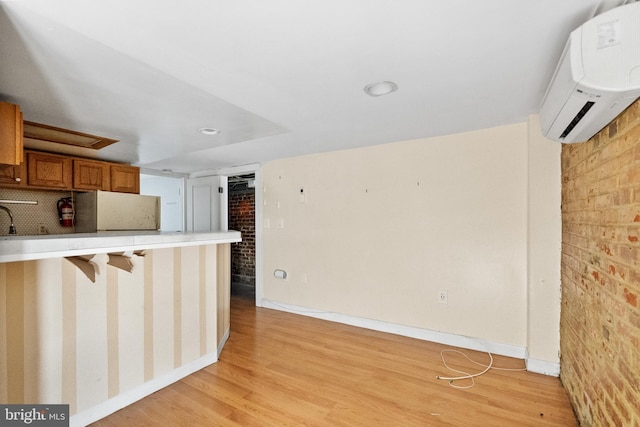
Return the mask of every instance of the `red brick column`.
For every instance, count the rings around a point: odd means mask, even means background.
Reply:
[[[242,242],[232,244],[232,263],[231,267],[232,279],[232,283],[238,283],[255,285],[255,192],[229,193],[229,229],[240,231],[242,235]]]
[[[561,379],[570,396],[572,403],[582,425],[640,425],[638,406],[640,399],[640,312],[639,307],[640,279],[640,100],[588,142],[562,146],[562,242]]]

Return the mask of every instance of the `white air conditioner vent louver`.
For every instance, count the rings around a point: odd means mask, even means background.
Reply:
[[[566,143],[581,142],[588,140],[614,119],[640,96],[640,2],[634,2],[607,11],[591,19],[572,32],[543,99],[540,110],[540,120],[543,134],[550,139]]]

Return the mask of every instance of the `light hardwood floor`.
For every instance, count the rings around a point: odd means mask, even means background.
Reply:
[[[451,376],[442,363],[440,352],[450,347],[267,309],[256,308],[250,299],[232,297],[231,334],[218,362],[94,424],[99,427],[116,426],[458,426],[578,426],[565,392],[558,379],[522,371],[491,371],[477,378],[474,388],[454,389],[445,381],[436,379],[436,375]],[[451,355],[446,357],[449,364],[472,373],[483,370],[459,356]],[[494,355],[496,367],[523,368],[523,361]],[[469,357],[484,363],[489,361],[487,354],[464,350]],[[453,384],[466,385],[462,380]]]

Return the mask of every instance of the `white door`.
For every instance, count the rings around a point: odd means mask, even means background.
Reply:
[[[193,178],[187,180],[187,230],[197,232],[215,231],[228,229],[228,217],[227,219],[228,206],[226,197],[227,187],[227,176],[209,176],[207,177]]]

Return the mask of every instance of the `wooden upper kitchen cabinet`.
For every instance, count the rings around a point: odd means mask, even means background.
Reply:
[[[27,186],[27,175],[25,163],[17,165],[0,164],[0,187],[6,187],[21,188]]]
[[[28,185],[37,187],[63,189],[72,189],[72,158],[67,156],[46,153],[34,152],[27,152],[27,177]]]
[[[23,117],[19,106],[5,102],[0,102],[0,164],[19,165],[24,162],[23,145]]]
[[[24,153],[26,160],[18,165],[0,164],[0,188],[11,188],[91,191],[97,190],[140,194],[140,168],[126,164],[113,163],[101,160],[80,158],[59,154],[27,150]]]
[[[117,164],[111,164],[110,172],[111,180],[110,191],[115,192],[132,193],[139,194],[140,190],[140,169],[134,166]]]
[[[86,159],[73,159],[73,188],[79,190],[97,190],[110,191],[110,164],[106,162]]]

